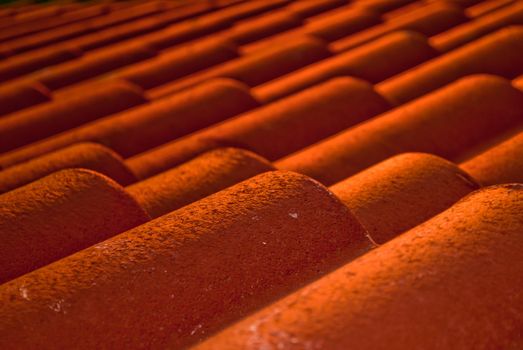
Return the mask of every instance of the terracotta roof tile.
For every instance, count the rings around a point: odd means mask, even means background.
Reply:
[[[377,85],[378,91],[391,100],[400,103],[405,103],[443,86],[465,75],[481,73],[495,74],[511,78],[523,73],[523,56],[519,54],[523,48],[523,27],[511,27],[506,29],[502,29],[470,43],[439,57],[420,65],[404,73],[391,78]]]
[[[338,52],[345,51],[351,49],[389,33],[398,30],[410,30],[417,31],[425,35],[430,36],[444,31],[466,21],[466,17],[463,12],[463,10],[458,7],[447,4],[436,3],[436,4],[419,9],[412,13],[391,19],[381,25],[377,25],[366,30],[339,40],[331,45],[333,51]]]
[[[0,344],[52,344],[59,347],[75,346],[80,336],[85,347],[111,346],[124,347],[139,343],[149,347],[165,346],[169,342],[178,348],[196,341],[203,335],[215,330],[327,272],[341,263],[368,250],[371,246],[362,228],[342,203],[320,184],[301,175],[285,172],[271,172],[258,176],[157,219],[6,284],[0,288],[1,312],[0,327],[5,335],[0,338]],[[36,333],[29,330],[37,327],[40,331]],[[156,310],[152,314],[142,310]],[[89,319],[94,322],[76,322]],[[120,331],[124,323],[126,332]]]
[[[466,195],[479,187],[473,179],[456,165],[439,157],[428,154],[418,153],[405,153],[388,159],[332,186],[330,188],[349,208],[362,224],[376,243],[381,244],[393,238],[399,234],[427,220],[446,209]]]
[[[257,107],[258,103],[253,99],[243,84],[225,79],[219,79],[199,86],[182,94],[177,95],[146,105],[137,107],[125,112],[113,115],[26,146],[0,155],[0,167],[7,167],[78,142],[91,141],[106,145],[125,157],[141,152],[176,138],[231,117],[247,110]]]
[[[43,85],[36,83],[20,83],[18,84],[13,84],[0,87],[0,116],[1,116],[26,108],[46,102],[51,101],[51,93]],[[0,117],[0,121],[4,118]]]
[[[517,2],[510,6],[507,6],[501,9],[488,14],[475,20],[458,26],[431,38],[431,44],[441,52],[446,52],[456,48],[474,40],[484,35],[499,29],[508,25],[517,24],[523,24],[523,2]]]
[[[11,114],[0,119],[0,151],[5,152],[45,138],[95,120],[130,108],[147,102],[140,89],[126,82],[114,82],[102,86],[95,90],[86,91],[80,95],[72,96],[67,99],[60,99]]]
[[[513,184],[481,190],[461,201],[450,209],[383,246],[242,321],[195,349],[256,349],[263,346],[296,349],[313,346],[323,348],[354,347],[360,349],[397,349],[422,348],[426,349],[453,348],[466,349],[472,345],[482,348],[498,347],[505,348],[520,344],[518,334],[523,302],[521,290],[523,272],[521,260],[523,196],[522,185]]]
[[[399,31],[385,36],[360,47],[310,65],[300,70],[294,71],[278,79],[272,80],[253,89],[253,94],[263,102],[270,102],[287,96],[334,77],[346,75],[361,78],[374,83],[381,81],[436,56],[436,52],[428,44],[426,38],[416,32]]]
[[[0,236],[0,348],[199,348],[360,348],[365,349],[522,348],[518,330],[523,329],[520,293],[523,271],[520,246],[522,185],[506,183],[523,181],[523,0],[101,0],[97,1],[59,0],[37,5],[34,0],[21,0],[0,6]],[[483,185],[500,185],[471,193]]]
[[[273,79],[297,69],[330,56],[330,53],[325,43],[321,40],[310,37],[304,37],[281,45],[274,48],[269,48],[254,54],[241,57],[210,68],[174,82],[151,90],[150,96],[154,99],[169,95],[196,85],[213,78],[229,78],[238,80],[245,83],[250,86],[258,85]]]
[[[125,165],[122,158],[113,151],[101,145],[93,143],[78,143],[19,164],[0,171],[0,193],[4,193],[32,182],[59,170],[74,168],[81,168],[93,170],[107,176],[122,185],[127,185],[137,181],[136,177]]]
[[[370,118],[388,109],[388,103],[374,91],[372,85],[357,79],[344,77],[334,79],[281,100],[206,129],[129,159],[128,164],[139,177],[147,177],[184,162],[204,152],[217,147],[233,145],[249,149],[272,161],[300,149],[353,125]]]
[[[509,81],[493,76],[473,76],[458,81],[423,97],[337,135],[287,157],[276,163],[278,167],[306,174],[326,184],[333,184],[395,154],[406,152],[423,152],[432,153],[447,158],[458,157],[462,152],[519,124],[523,119],[523,93],[512,86]]]
[[[104,176],[88,170],[78,169],[70,169],[61,171],[25,186],[0,195],[0,234],[2,238],[0,245],[1,257],[0,284],[38,268],[147,221],[148,217],[141,207],[116,183]]]
[[[461,164],[461,167],[479,181],[482,185],[490,185],[517,182],[523,183],[523,132],[521,132],[505,141],[468,160]]]
[[[348,6],[341,11],[337,10],[332,14],[328,16],[328,12],[324,14],[316,20],[312,19],[299,28],[282,33],[266,39],[257,41],[242,48],[242,52],[246,54],[252,53],[272,47],[276,44],[281,45],[290,40],[299,40],[300,37],[312,36],[329,42],[357,32],[363,29],[368,28],[381,22],[378,14],[369,11],[356,9]]]
[[[261,173],[273,170],[272,165],[266,160],[251,152],[245,150],[232,148],[221,148],[203,154],[198,157],[179,166],[128,187],[128,191],[152,217],[159,217],[193,202]]]

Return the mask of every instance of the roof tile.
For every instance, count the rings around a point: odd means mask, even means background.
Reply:
[[[139,88],[129,83],[123,82],[113,82],[92,90],[85,91],[80,95],[76,95],[66,99],[59,99],[11,114],[0,119],[0,152],[6,152],[84,124],[147,102]]]
[[[114,182],[103,175],[84,169],[70,169],[55,173],[25,186],[0,195],[0,234],[2,238],[0,244],[1,258],[0,284],[36,269],[147,221],[149,217],[124,190]]]
[[[369,249],[371,245],[364,231],[344,205],[320,184],[304,176],[287,172],[269,172],[255,177],[57,262],[3,285],[0,289],[0,329],[5,336],[0,338],[0,346],[7,344],[47,344],[67,348],[76,344],[80,336],[85,347],[125,347],[140,343],[147,347],[163,347],[168,341],[178,348],[192,344],[205,334],[218,329],[277,298]],[[26,290],[27,300],[19,289]],[[29,331],[38,327],[39,333]],[[126,331],[121,332],[124,323]]]
[[[446,209],[466,195],[479,187],[473,179],[456,165],[448,161],[433,155],[421,153],[405,153],[390,158],[369,168],[330,187],[333,192],[345,203],[366,229],[374,242],[381,244],[395,237],[399,234],[420,224]]]
[[[489,188],[476,192],[443,213],[327,276],[236,324],[195,349],[256,349],[263,346],[296,349],[307,347],[335,348],[350,347],[361,349],[438,349],[445,348],[468,349],[472,344],[481,348],[501,347],[508,348],[520,342],[517,334],[521,323],[518,316],[523,312],[523,296],[520,292],[523,273],[522,265],[516,262],[523,260],[522,235],[523,189],[521,185],[515,184]]]
[[[136,177],[125,165],[122,158],[114,152],[106,147],[93,143],[78,143],[19,164],[0,171],[0,193],[4,193],[32,182],[60,170],[75,168],[82,168],[95,171],[107,176],[122,185],[127,185],[137,181]]]
[[[147,177],[179,164],[213,148],[232,145],[249,149],[268,159],[273,160],[295,151],[387,110],[389,106],[387,102],[375,92],[370,84],[354,78],[343,77],[331,80],[276,102],[244,114],[181,139],[128,159],[128,164],[139,177]]]
[[[333,184],[393,155],[405,152],[427,152],[451,159],[457,157],[468,149],[518,125],[523,119],[523,93],[512,86],[509,81],[495,76],[472,76],[460,80],[436,91],[330,138],[276,162],[277,167],[306,174],[326,184]]]
[[[266,160],[251,152],[245,150],[232,148],[221,148],[203,154],[179,166],[137,183],[128,187],[127,190],[153,218],[161,216],[242,181],[261,173],[273,170],[273,166]]]
[[[2,116],[36,105],[46,102],[51,101],[51,94],[46,87],[37,83],[29,83],[25,82],[25,83],[12,84],[0,87],[0,122],[3,119]]]

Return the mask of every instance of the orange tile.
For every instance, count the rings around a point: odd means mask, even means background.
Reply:
[[[67,99],[59,99],[23,110],[0,118],[0,152],[6,152],[84,124],[147,102],[140,88],[125,82],[113,82],[104,85],[95,90],[86,91],[80,95],[72,96]]]
[[[519,182],[523,184],[523,131],[506,140],[494,146],[482,153],[462,163],[461,167],[476,179],[483,185],[490,185]]]
[[[369,249],[370,245],[362,228],[343,204],[321,185],[301,175],[285,172],[270,172],[258,176],[110,239],[1,286],[0,291],[0,332],[5,335],[0,338],[0,347],[14,343],[28,347],[52,343],[55,347],[71,348],[82,338],[82,345],[90,348],[102,346],[125,348],[139,343],[146,347],[165,347],[168,342],[178,349],[190,344],[299,287]]]
[[[114,152],[106,147],[93,143],[78,143],[19,164],[0,171],[0,193],[4,193],[25,185],[60,170],[75,168],[82,168],[92,170],[107,176],[113,180],[124,186],[137,181],[136,177],[125,165],[122,158]]]
[[[441,212],[471,192],[479,188],[478,184],[455,164],[436,156],[423,153],[405,153],[390,158],[371,167],[330,187],[330,190],[342,200],[365,228],[375,243],[382,244],[401,233],[418,225]]]
[[[223,146],[234,146],[251,150],[268,159],[273,160],[300,149],[364,120],[368,119],[388,109],[390,105],[374,91],[371,84],[352,78],[344,77],[334,79],[263,107],[257,109],[165,145],[130,158],[127,163],[140,178],[148,177],[180,164],[206,151]]]
[[[522,341],[518,334],[521,324],[523,297],[520,291],[523,280],[522,230],[523,194],[522,185],[513,184],[484,189],[476,192],[441,214],[355,261],[228,328],[194,349],[258,349],[262,347],[292,349],[311,347],[373,349],[468,349],[472,346],[480,348],[518,348]]]
[[[228,80],[221,79],[215,81],[211,81],[186,92],[157,102],[135,108],[62,133],[4,154],[0,155],[0,167],[7,167],[78,142],[92,141],[106,145],[125,157],[135,154],[221,121],[258,106],[258,104],[242,84]]]
[[[391,156],[405,152],[421,152],[432,153],[448,159],[454,159],[469,149],[514,127],[521,123],[523,116],[523,93],[512,86],[509,81],[498,77],[481,75],[468,77],[460,80],[423,97],[359,125],[276,162],[278,168],[296,171],[310,176],[328,185],[335,183]]]
[[[523,72],[523,57],[520,53],[523,49],[523,27],[516,27],[505,28],[470,43],[439,57],[418,66],[404,73],[391,78],[377,85],[377,90],[391,101],[399,104],[407,102],[443,86],[466,75],[483,73],[500,75],[511,79]]]
[[[161,216],[235,184],[264,172],[275,170],[268,161],[253,153],[245,150],[232,148],[221,148],[203,154],[198,157],[179,166],[125,188],[149,214],[153,218]]]
[[[523,2],[518,2],[512,5],[504,7],[501,9],[488,14],[475,20],[455,27],[431,38],[430,42],[435,48],[441,52],[447,52],[472,41],[484,35],[509,25],[523,24]]]
[[[51,94],[47,88],[37,83],[20,83],[16,84],[5,85],[0,88],[0,122],[4,119],[2,116],[36,105],[46,102],[51,101]]]
[[[405,15],[396,17],[388,21],[381,25],[377,25],[366,30],[339,40],[331,44],[331,47],[334,52],[341,52],[349,50],[376,39],[391,32],[399,30],[413,30],[425,35],[430,36],[444,31],[466,21],[467,20],[463,12],[459,7],[448,4],[443,4],[437,3],[433,5],[424,7]]]
[[[25,186],[0,195],[0,233],[1,239],[0,248],[1,254],[0,283],[3,283],[106,239],[116,234],[148,221],[148,216],[130,196],[118,185],[107,177],[85,169],[70,169],[58,172]]]
[[[416,32],[399,31],[385,36],[360,47],[324,60],[288,74],[280,78],[268,82],[253,89],[253,94],[260,100],[266,103],[282,98],[334,77],[346,75],[360,78],[375,83],[383,80],[434,57],[436,53],[428,44],[426,38]]]
[[[169,95],[191,87],[213,78],[231,78],[242,82],[250,86],[258,85],[300,68],[328,57],[330,53],[325,43],[317,39],[309,37],[305,37],[280,46],[261,51],[257,53],[238,58],[210,68],[152,90],[150,93],[151,98],[155,99]]]

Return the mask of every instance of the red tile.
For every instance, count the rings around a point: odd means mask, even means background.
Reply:
[[[357,32],[363,29],[371,27],[381,22],[379,15],[375,13],[350,7],[345,7],[343,11],[337,11],[333,14],[328,16],[328,13],[324,14],[321,19],[308,22],[299,28],[285,32],[275,36],[264,39],[242,47],[242,53],[247,54],[252,54],[267,49],[276,45],[283,45],[287,42],[294,40],[300,40],[301,37],[309,36],[318,38],[329,42]]]
[[[60,99],[33,107],[4,117],[0,119],[0,152],[6,152],[84,124],[147,102],[141,90],[132,84],[124,82],[112,82],[96,89],[87,91],[67,99]]]
[[[433,37],[430,41],[433,46],[441,52],[447,52],[479,38],[484,35],[509,25],[518,24],[523,24],[523,2],[518,2],[513,5],[505,7],[475,20],[461,25]]]
[[[328,11],[346,4],[348,2],[345,0],[317,0],[315,1],[295,1],[291,2],[288,6],[286,6],[285,10],[290,12],[303,18],[310,17]]]
[[[419,34],[414,32],[401,31],[390,34],[355,49],[321,61],[254,88],[253,93],[260,100],[266,103],[282,98],[334,77],[346,75],[361,78],[374,83],[381,81],[434,57],[437,53],[428,44],[426,38]]]
[[[128,164],[141,178],[148,177],[182,163],[204,152],[217,147],[233,145],[251,150],[271,161],[298,150],[344,129],[383,112],[390,107],[385,100],[374,91],[371,84],[352,78],[344,77],[331,80],[266,106],[262,107],[189,136],[136,156],[128,160]]]
[[[88,141],[98,142],[111,148],[125,157],[135,154],[221,121],[258,106],[258,104],[243,85],[233,81],[220,79],[215,81],[211,81],[188,91],[157,102],[135,108],[65,132],[7,153],[0,155],[0,167],[7,167],[64,147],[77,142]]]
[[[399,8],[414,2],[414,0],[356,0],[352,2],[353,6],[367,9],[383,13]]]
[[[145,60],[156,55],[155,51],[143,45],[115,45],[110,48],[92,52],[76,60],[51,67],[39,72],[32,74],[26,78],[40,82],[52,90],[60,89],[100,75],[121,67]]]
[[[0,195],[0,235],[2,239],[0,245],[0,284],[5,282],[36,269],[147,221],[149,217],[130,196],[118,185],[107,177],[85,169],[71,169],[55,173],[18,189]]]
[[[235,184],[264,172],[275,170],[268,161],[253,153],[245,150],[232,148],[221,148],[206,153],[177,167],[125,188],[149,214],[153,218],[161,216]]]
[[[523,27],[510,27],[493,33],[416,67],[404,73],[389,79],[377,85],[377,89],[391,101],[399,104],[407,102],[445,85],[468,74],[486,73],[500,75],[510,79],[523,73],[523,55],[519,54],[523,51]]]
[[[23,55],[14,57],[1,61],[0,62],[0,81],[2,82],[10,80],[38,70],[44,67],[61,63],[80,57],[83,53],[77,49],[65,47],[58,49],[46,49],[28,53]]]
[[[298,27],[303,24],[300,17],[286,11],[282,11],[271,13],[256,18],[252,18],[236,23],[227,31],[223,33],[223,37],[236,43],[237,44],[241,45],[256,41],[279,33],[288,30]]]
[[[301,175],[285,172],[270,172],[255,177],[50,265],[26,275],[0,287],[0,297],[2,308],[0,348],[10,344],[31,347],[37,344],[52,344],[57,347],[69,348],[77,345],[80,338],[84,347],[95,348],[102,346],[126,348],[138,343],[149,348],[165,347],[168,342],[177,348],[189,345],[210,333],[289,292],[370,248],[364,231],[343,204],[321,185]]]
[[[105,175],[124,186],[132,183],[136,181],[136,177],[125,165],[121,157],[111,150],[101,145],[93,143],[78,143],[19,164],[0,171],[0,193],[4,193],[25,185],[57,171],[66,169],[79,168],[90,169]]]
[[[523,131],[497,145],[496,145],[461,164],[462,168],[469,173],[483,185],[490,185],[519,182],[523,184]]]
[[[489,14],[494,11],[501,9],[501,8],[519,1],[520,0],[486,0],[481,2],[476,5],[472,6],[466,10],[466,13],[469,17],[474,18],[480,17]]]
[[[46,102],[51,101],[51,93],[43,85],[36,83],[20,83],[16,84],[11,84],[0,87],[0,123],[3,119],[2,116],[36,105]]]
[[[203,42],[196,42],[195,44],[184,46],[162,54],[153,59],[148,60],[141,63],[135,64],[112,74],[112,78],[117,78],[129,81],[140,86],[145,89],[149,89],[169,82],[198,71],[232,59],[238,56],[237,51],[235,46],[227,42],[218,40]]]
[[[444,31],[466,21],[467,19],[463,12],[459,7],[448,4],[444,4],[436,3],[436,4],[422,8],[402,16],[395,17],[381,25],[377,25],[366,30],[339,40],[331,45],[333,51],[338,52],[349,50],[394,31],[399,30],[410,30],[417,31],[425,35],[430,36]]]
[[[408,104],[395,109],[326,140],[278,161],[275,165],[279,168],[296,171],[310,176],[326,184],[333,184],[389,157],[404,152],[421,152],[432,153],[450,159],[456,158],[469,149],[518,125],[523,119],[523,93],[511,86],[510,82],[498,77],[490,76],[472,76],[460,80]]]
[[[478,184],[466,173],[453,163],[433,155],[421,153],[405,153],[388,159],[369,168],[332,186],[330,190],[342,200],[365,228],[373,240],[378,244],[382,244],[401,233],[418,225],[441,212],[471,192],[479,188]]]
[[[200,72],[166,85],[151,90],[150,96],[154,99],[166,96],[201,83],[213,78],[229,78],[241,81],[250,86],[258,85],[305,66],[312,63],[328,57],[330,54],[324,42],[313,38],[305,37],[280,46],[262,51],[258,53],[238,58],[210,68],[210,69]]]
[[[194,349],[258,349],[262,347],[292,349],[311,347],[330,349],[343,348],[368,349],[436,349],[503,348],[519,347],[521,340],[518,334],[523,310],[523,295],[520,291],[523,283],[523,264],[522,237],[523,186],[514,184],[484,189],[471,195],[440,215],[413,229],[370,253],[274,304],[241,321]]]

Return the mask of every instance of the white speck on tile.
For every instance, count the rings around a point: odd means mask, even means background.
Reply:
[[[299,218],[298,217],[298,213],[292,212],[291,213],[290,211],[289,216],[295,219]]]
[[[191,332],[190,335],[194,335],[198,330],[202,328],[202,324],[197,325]]]
[[[266,242],[262,242],[263,245],[266,245],[268,243]]]
[[[28,295],[28,291],[26,287],[24,286],[22,286],[19,288],[20,294],[21,295],[23,299],[27,300],[31,300],[30,299]]]
[[[49,306],[50,309],[56,312],[63,312],[65,315],[66,313],[66,312],[64,308],[64,299],[60,299],[50,305]]]

